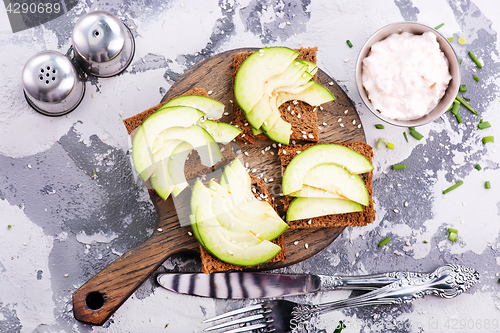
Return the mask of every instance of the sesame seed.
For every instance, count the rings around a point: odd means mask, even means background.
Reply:
[[[245,155],[248,156],[249,156],[249,153],[248,152],[244,152]]]
[[[315,137],[311,134],[309,134],[308,137],[312,139]]]
[[[344,114],[347,114],[348,112],[347,108],[344,112]]]
[[[318,129],[321,130],[322,130],[322,127],[318,126]]]
[[[409,204],[406,200],[404,203],[405,208],[406,206],[407,208]]]
[[[292,244],[297,245],[299,244],[299,241],[296,241]]]
[[[303,41],[299,41],[298,44],[301,45],[303,44]]]
[[[307,223],[310,225],[311,225],[312,221],[312,219],[310,219],[310,221],[309,219]]]
[[[286,152],[287,151],[283,150],[283,154],[286,154]]]
[[[327,123],[323,122],[322,124],[323,126],[327,126]]]
[[[308,243],[305,243],[304,247],[306,248],[304,249],[308,249],[309,246]]]
[[[359,252],[355,253],[355,257],[358,258],[359,257],[359,253],[357,253]]]
[[[300,113],[299,115],[298,113],[297,118],[299,118],[300,120],[301,116]]]
[[[189,231],[187,232],[189,236],[192,236],[193,235],[192,232]]]
[[[302,136],[304,137],[302,138],[307,139],[307,136],[305,135]]]
[[[296,105],[298,104],[298,101],[297,100],[293,100],[293,104]]]
[[[32,167],[29,163],[27,166],[30,170]]]
[[[466,202],[464,200],[462,203],[463,206],[466,206]]]
[[[331,80],[328,84],[331,86],[335,85],[334,84],[333,80],[332,82]]]
[[[361,124],[357,124],[359,125],[356,127],[361,128]]]
[[[320,106],[320,110],[324,110],[322,106]]]
[[[162,232],[162,228],[160,228],[156,229],[160,232]]]
[[[399,213],[399,210],[397,209],[392,210],[395,212],[393,213]]]
[[[343,125],[341,122],[340,127],[344,127],[344,123]]]
[[[69,275],[70,274],[64,274],[64,276],[66,279]]]
[[[294,113],[293,109],[291,112],[292,116]]]
[[[351,262],[351,265],[354,266],[356,262],[355,260]]]
[[[265,154],[265,151],[263,150],[260,152],[263,154]]]
[[[338,122],[341,122],[342,120],[342,118],[338,118]]]

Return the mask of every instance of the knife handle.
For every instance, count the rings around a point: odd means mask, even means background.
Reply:
[[[151,274],[169,257],[173,254],[184,250],[192,246],[180,242],[177,233],[181,231],[171,230],[156,231],[143,243],[132,249],[114,261],[93,277],[73,293],[73,312],[76,319],[82,322],[97,325],[103,325],[106,321]],[[185,233],[184,228],[176,228]]]

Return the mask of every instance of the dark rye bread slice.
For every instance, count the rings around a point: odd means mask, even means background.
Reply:
[[[200,245],[200,249],[202,264],[203,273],[207,274],[218,271],[238,270],[242,270],[247,267],[230,264],[224,262],[215,257],[208,252]],[[263,181],[255,177],[251,176],[252,181],[252,185],[256,190],[255,196],[270,203],[275,210],[277,209],[272,198],[268,190]],[[285,260],[286,256],[284,240],[284,236],[283,234],[273,241],[273,242],[281,247],[281,251],[272,259],[268,262],[276,262]]]
[[[372,186],[373,172],[369,172],[362,175],[364,181],[370,197],[370,202],[369,206],[365,206],[363,212],[358,212],[339,214],[334,214],[322,216],[310,219],[306,219],[287,222],[291,229],[316,228],[323,227],[336,227],[359,226],[364,226],[375,221],[375,214],[373,196],[373,190]],[[279,151],[280,160],[283,172],[292,159],[300,152],[316,144],[305,144],[303,145],[298,145],[282,146]],[[345,146],[365,156],[371,163],[373,158],[373,152],[372,147],[367,144],[360,142],[334,143]],[[294,197],[286,196],[283,200],[285,212],[294,198]]]
[[[313,106],[301,101],[288,101],[279,107],[281,117],[292,125],[292,133],[289,140],[302,140],[318,142],[318,138],[317,115]],[[251,127],[246,118],[244,113],[238,105],[234,98],[233,107],[233,113],[232,124],[243,131],[238,138],[248,143],[253,144],[257,140],[268,140],[267,136],[262,133],[256,136],[253,135]],[[317,46],[313,48],[301,48],[297,50],[299,53],[297,59],[310,61],[316,63]],[[241,52],[236,55],[233,62],[232,74],[233,80],[233,87],[236,74],[242,64],[253,52]]]
[[[185,178],[189,181],[208,174],[217,169],[221,168],[235,158],[235,154],[229,149],[221,149],[222,155],[222,160],[212,167],[209,167],[202,165],[199,155],[194,149],[186,160],[185,167]],[[123,120],[129,134],[130,134],[137,128],[151,115],[155,112],[163,105],[172,99],[169,99],[168,101],[161,103],[138,114]],[[182,95],[201,95],[199,96],[209,97],[208,93],[203,88],[195,88],[188,91]],[[155,193],[154,189],[150,185],[149,181],[145,182],[148,186],[150,192]],[[218,144],[221,148],[224,145]]]

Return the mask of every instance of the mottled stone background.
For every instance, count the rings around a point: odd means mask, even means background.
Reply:
[[[156,214],[145,187],[134,178],[128,154],[129,142],[122,120],[156,104],[175,81],[194,64],[219,52],[240,47],[278,45],[293,47],[319,46],[318,65],[341,85],[358,108],[369,145],[384,137],[395,144],[395,150],[376,150],[374,187],[378,219],[371,225],[363,228],[349,228],[325,250],[308,260],[281,270],[286,273],[341,274],[348,275],[398,270],[430,271],[445,263],[457,263],[473,267],[481,273],[481,283],[453,301],[429,297],[404,306],[378,306],[337,311],[323,315],[306,327],[309,332],[332,332],[340,319],[347,324],[346,332],[500,332],[500,180],[498,143],[481,144],[482,136],[499,134],[500,113],[498,32],[500,27],[500,8],[495,0],[458,1],[430,0],[359,1],[255,0],[234,1],[84,0],[64,15],[42,25],[16,33],[9,31],[6,13],[0,11],[0,332],[202,332],[202,319],[249,302],[212,300],[173,294],[158,287],[152,277],[101,328],[79,323],[73,318],[71,296],[74,291],[102,268],[147,238],[155,228]],[[419,128],[425,139],[404,141],[403,128],[386,125],[383,131],[372,126],[380,122],[362,104],[354,85],[354,62],[363,43],[379,28],[396,21],[415,21],[432,26],[445,23],[439,31],[447,37],[453,37],[452,45],[463,62],[461,66],[462,83],[467,84],[470,103],[479,111],[479,118],[462,107],[463,124],[458,124],[453,115],[447,114],[431,124]],[[90,80],[83,103],[66,117],[50,118],[38,114],[27,105],[22,93],[21,72],[25,62],[38,51],[52,49],[65,53],[71,44],[71,31],[77,19],[93,9],[108,10],[119,17],[133,32],[137,48],[134,60],[126,72],[114,78]],[[197,257],[177,256],[167,260],[159,271],[200,271],[200,263]],[[315,304],[348,297],[350,292],[339,291],[294,297],[296,301]],[[459,229],[459,240],[455,244],[447,239],[447,227]],[[473,51],[485,66],[478,71],[467,55],[469,50]],[[441,190],[462,179],[465,184],[443,197]],[[480,119],[490,121],[492,128],[478,132],[476,125]],[[406,163],[406,170],[392,171],[391,164]],[[382,248],[377,247],[378,242],[389,235],[391,242]],[[492,190],[484,190],[485,180],[491,181]],[[466,45],[457,44],[458,37],[466,38]],[[355,45],[352,49],[345,44],[346,38]],[[474,73],[482,79],[479,83],[473,80]],[[480,172],[473,167],[479,163],[483,168]],[[333,119],[331,126],[340,125]]]

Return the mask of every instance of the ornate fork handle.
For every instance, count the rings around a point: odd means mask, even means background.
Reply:
[[[430,273],[398,272],[398,280],[386,286],[367,293],[357,297],[316,305],[297,305],[292,311],[292,316],[291,325],[297,325],[306,321],[319,314],[344,308],[372,305],[409,303],[418,298],[431,294],[446,298],[452,298],[467,290],[473,285],[479,281],[479,273],[471,268],[453,264],[447,264]]]
[[[430,273],[414,272],[416,273],[402,272],[389,272],[383,273],[369,275],[355,276],[331,276],[319,275],[322,290],[336,290],[340,289],[357,290],[372,290],[383,287],[403,278],[404,278],[410,274],[415,277],[423,277],[429,276]]]

